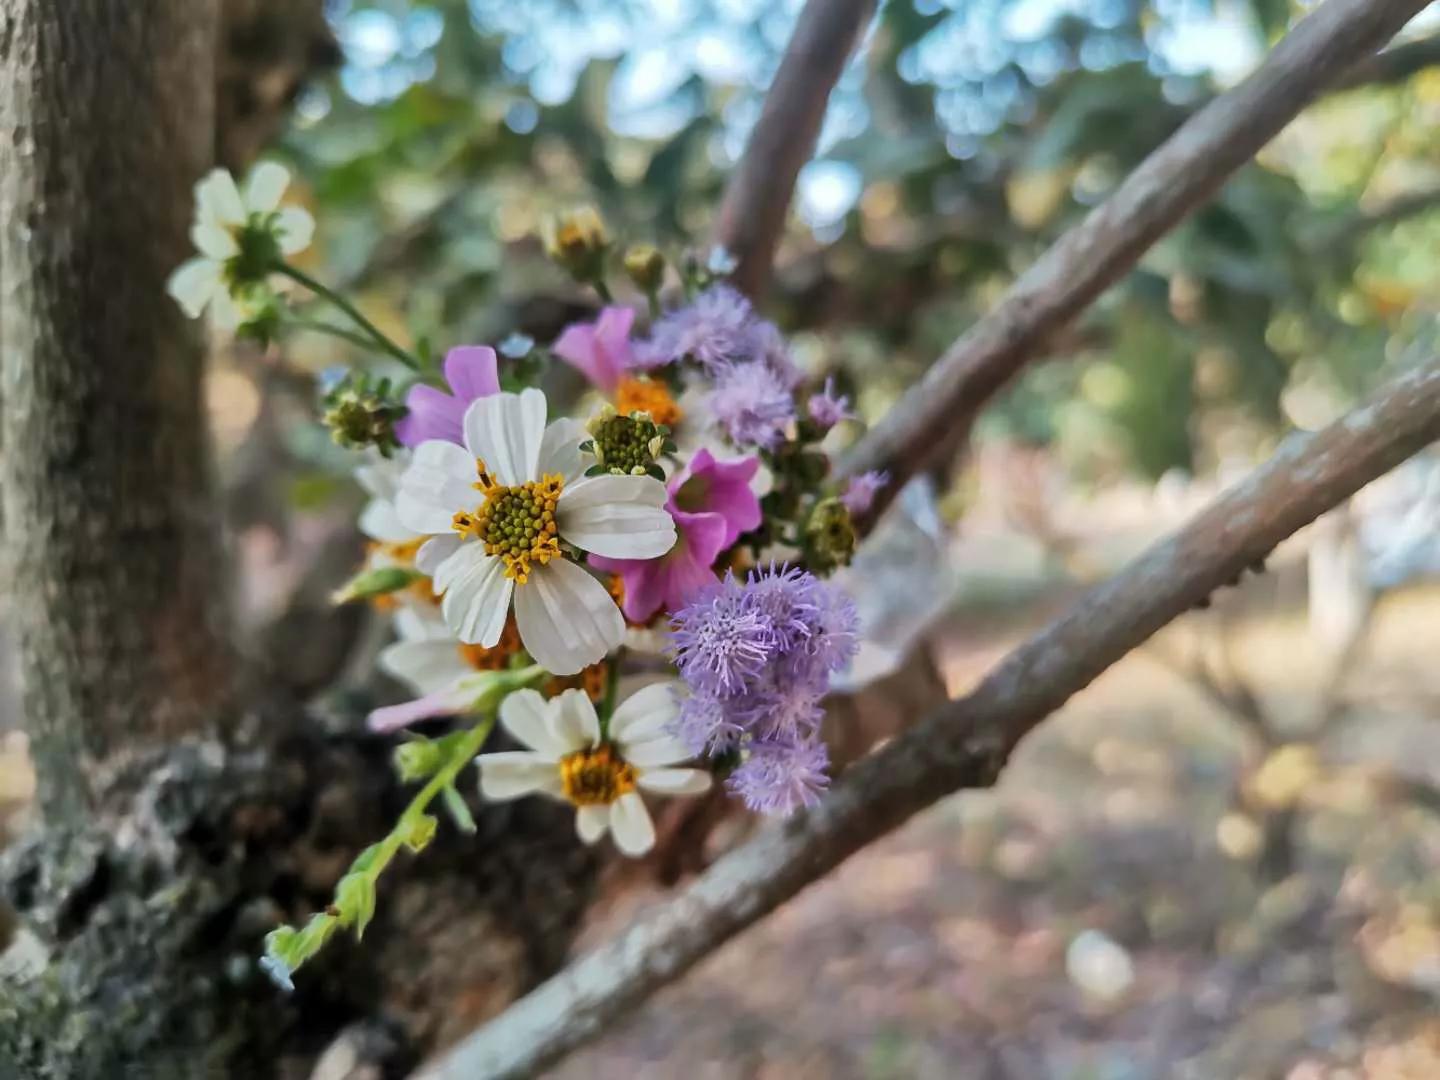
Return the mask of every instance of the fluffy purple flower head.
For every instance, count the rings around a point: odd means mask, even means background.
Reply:
[[[828,753],[823,743],[813,740],[793,743],[780,741],[754,741],[749,746],[747,757],[728,779],[727,786],[744,801],[751,810],[768,814],[787,815],[803,806],[814,806],[828,785]]]
[[[746,588],[729,575],[724,580],[704,589],[689,603],[676,612],[672,623],[671,648],[679,673],[691,689],[721,697],[733,696],[743,691],[748,683],[759,677],[775,653],[775,638],[770,620],[754,606]]]
[[[705,692],[696,692],[685,698],[671,726],[671,731],[693,755],[718,754],[736,747],[745,733],[726,701]]]
[[[640,365],[654,367],[674,362],[689,356],[707,369],[756,356],[757,346],[755,328],[759,322],[749,301],[730,285],[718,284],[704,291],[689,304],[665,315],[655,323],[650,338],[641,351]]]
[[[841,502],[852,515],[859,516],[868,512],[877,494],[889,481],[888,473],[878,470],[872,470],[852,478],[841,495]]]
[[[807,409],[810,419],[821,429],[827,431],[843,421],[853,416],[848,397],[835,394],[833,387],[833,378],[827,378],[823,390],[809,398]]]
[[[808,680],[780,678],[774,681],[772,689],[734,701],[731,717],[743,717],[747,722],[748,729],[759,741],[798,742],[817,738],[824,718],[824,710],[819,701],[827,688],[824,682],[817,684]]]
[[[810,682],[828,688],[829,676],[847,667],[859,650],[859,617],[854,603],[844,591],[831,584],[812,579],[813,584],[808,591],[808,634],[786,657],[781,666],[785,677],[800,682]]]
[[[793,395],[783,378],[764,362],[752,362],[722,365],[715,373],[713,388],[707,397],[708,408],[716,423],[735,446],[743,448],[773,449],[785,439],[788,427],[795,417]]]
[[[819,609],[815,596],[816,590],[824,587],[814,576],[796,567],[778,566],[772,563],[769,569],[749,572],[746,583],[747,596],[751,609],[762,614],[769,623],[778,655],[790,654],[817,630]]]

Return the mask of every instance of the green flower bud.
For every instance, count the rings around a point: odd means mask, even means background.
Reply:
[[[393,760],[398,776],[402,782],[416,782],[429,778],[445,764],[446,756],[441,746],[429,739],[421,737],[415,737],[399,744],[393,752]]]
[[[656,293],[662,284],[666,266],[666,261],[663,254],[654,246],[649,244],[634,244],[626,250],[623,261],[625,272],[636,286],[648,295]]]
[[[372,599],[405,589],[425,576],[416,571],[402,567],[382,567],[360,572],[332,595],[332,603],[341,604],[355,601]]]
[[[418,853],[424,850],[435,836],[438,826],[438,820],[433,816],[427,814],[419,817],[409,826],[402,840],[412,852]]]
[[[624,415],[619,414],[610,406],[606,406],[586,425],[591,438],[582,448],[595,456],[597,464],[586,474],[645,475],[654,467],[667,442],[668,428],[655,423],[648,413],[639,411]]]
[[[354,926],[357,940],[363,937],[363,933],[374,914],[376,903],[375,883],[367,873],[350,873],[341,879],[336,888],[334,906],[338,911],[338,918],[342,926]]]
[[[388,379],[382,379],[372,386],[365,373],[349,373],[331,388],[322,399],[324,424],[329,428],[336,443],[347,448],[374,446],[386,455],[399,446],[393,427],[406,413],[405,405],[391,397],[391,387]]]
[[[602,219],[594,207],[584,206],[560,215],[549,223],[545,238],[546,249],[551,258],[569,272],[578,282],[594,282],[602,276],[604,259],[610,248],[610,242]]]
[[[830,497],[817,503],[805,526],[805,541],[806,557],[812,568],[824,572],[849,563],[853,556],[857,540],[850,512],[838,498]]]

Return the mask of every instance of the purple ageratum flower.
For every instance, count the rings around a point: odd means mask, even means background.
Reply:
[[[809,398],[807,409],[810,419],[821,429],[827,431],[843,421],[853,416],[848,397],[835,394],[833,388],[833,378],[827,378],[823,390]]]
[[[794,567],[772,565],[766,570],[749,572],[746,587],[751,607],[764,615],[770,624],[778,655],[787,655],[799,648],[817,629],[819,609],[816,599],[816,590],[824,587],[813,575]]]
[[[404,446],[415,447],[428,440],[442,440],[464,446],[463,418],[467,408],[475,399],[500,393],[496,352],[488,346],[462,346],[450,350],[445,357],[443,371],[450,393],[422,384],[411,386],[406,399],[408,414],[395,425],[396,438]]]
[[[712,567],[721,552],[732,545],[741,534],[757,527],[761,521],[760,501],[749,486],[760,464],[754,457],[734,461],[720,462],[704,448],[668,482],[669,497],[666,507],[677,527],[678,539],[673,549],[656,559],[636,560],[590,556],[591,566],[620,575],[624,585],[623,612],[632,623],[644,624],[663,607],[673,611],[681,607],[700,589],[716,581]]]
[[[812,740],[798,742],[756,741],[750,742],[746,758],[727,780],[727,786],[744,801],[751,810],[767,814],[788,815],[801,807],[815,805],[828,785],[828,753],[823,743]]]
[[[786,657],[782,664],[783,676],[801,682],[809,681],[828,688],[829,676],[846,668],[858,652],[860,643],[858,611],[850,597],[840,589],[831,584],[812,579],[813,585],[808,594],[808,633]]]
[[[682,678],[692,690],[720,697],[736,696],[761,675],[776,652],[774,633],[769,619],[754,608],[748,589],[728,574],[724,580],[702,590],[693,600],[676,612],[672,623],[671,650]]]
[[[707,396],[708,411],[733,444],[743,448],[773,449],[785,439],[788,427],[795,418],[792,390],[769,364],[753,362],[723,365],[716,371],[713,388]]]
[[[718,284],[704,291],[689,304],[665,315],[653,325],[649,340],[642,349],[642,366],[657,367],[691,357],[707,369],[738,361],[752,359],[757,355],[756,326],[759,322],[749,301],[730,285]]]
[[[623,376],[636,364],[630,336],[636,315],[634,309],[620,306],[607,306],[593,323],[574,323],[567,327],[553,344],[552,351],[581,373],[596,387],[607,394],[613,393]]]
[[[685,697],[670,730],[693,755],[718,754],[733,749],[745,734],[745,730],[725,701],[708,693],[698,692]]]
[[[888,473],[878,470],[872,470],[852,478],[841,495],[841,502],[852,515],[859,516],[868,512],[877,494],[889,481]]]
[[[738,721],[743,720],[747,729],[757,740],[797,742],[817,739],[825,714],[820,702],[827,688],[827,681],[816,682],[803,679],[776,678],[772,689],[734,701],[731,705],[731,716]]]

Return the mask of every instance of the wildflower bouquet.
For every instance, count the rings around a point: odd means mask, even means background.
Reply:
[[[823,439],[851,413],[830,382],[809,391],[781,333],[724,280],[734,261],[720,251],[672,266],[654,246],[633,246],[619,260],[598,216],[584,211],[559,219],[546,241],[551,257],[602,300],[597,318],[567,327],[547,348],[514,334],[498,348],[461,344],[438,361],[393,341],[344,298],[287,260],[308,245],[315,225],[303,210],[281,206],[289,175],[265,163],[242,189],[222,170],[199,183],[193,239],[200,254],[174,272],[169,290],[189,314],[266,343],[297,327],[330,334],[363,348],[377,366],[329,376],[323,388],[322,415],[337,442],[362,454],[355,476],[370,496],[358,524],[371,542],[365,563],[337,599],[370,602],[392,615],[396,640],[379,655],[379,666],[413,691],[414,699],[372,712],[372,729],[396,733],[424,719],[453,716],[458,725],[440,738],[409,734],[394,751],[400,778],[422,786],[389,835],[362,852],[338,884],[333,903],[302,927],[281,927],[267,936],[264,966],[281,985],[340,928],[363,932],[375,909],[377,879],[402,848],[421,851],[437,830],[436,803],[466,832],[476,827],[457,785],[473,760],[485,800],[542,794],[574,805],[578,837],[592,844],[608,834],[621,853],[640,857],[654,845],[656,833],[643,796],[695,796],[720,781],[754,810],[782,815],[814,802],[828,783],[821,701],[859,644],[855,607],[826,577],[850,559],[856,541],[851,516],[864,511],[882,479],[871,475],[836,491]],[[557,359],[588,380],[592,404],[575,417],[556,415],[539,382]],[[622,675],[648,654],[677,676],[622,694]],[[610,270],[617,260],[647,315],[614,300]],[[496,722],[524,749],[484,752]]]

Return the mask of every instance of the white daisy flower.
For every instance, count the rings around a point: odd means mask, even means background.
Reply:
[[[244,321],[243,301],[235,296],[237,287],[263,281],[275,259],[297,253],[310,245],[315,223],[308,211],[295,207],[280,208],[281,199],[291,179],[287,168],[268,161],[257,166],[250,175],[243,195],[229,171],[216,168],[196,185],[196,210],[190,236],[200,254],[181,265],[170,277],[166,289],[192,319],[200,316],[208,306],[213,322],[222,329],[232,329]]]
[[[535,661],[556,675],[571,675],[598,661],[624,640],[625,623],[607,587],[563,553],[561,542],[597,555],[638,560],[660,557],[674,545],[676,534],[663,484],[647,476],[583,476],[588,463],[578,448],[587,435],[579,421],[563,419],[546,426],[546,398],[538,389],[503,393],[475,399],[464,416],[465,447],[439,440],[422,443],[402,479],[395,506],[403,526],[433,536],[418,552],[416,568],[432,577],[445,620],[462,642],[490,647],[500,639],[512,602],[521,640]]]
[[[507,696],[500,706],[500,722],[513,737],[533,750],[479,755],[482,795],[498,802],[538,792],[568,801],[577,808],[577,833],[586,844],[594,844],[609,830],[622,853],[636,858],[650,850],[656,840],[653,822],[640,794],[641,789],[667,795],[697,795],[709,789],[713,778],[703,770],[675,766],[691,757],[685,746],[667,732],[679,706],[675,682],[646,686],[618,705],[610,719],[608,737],[603,739],[594,705],[582,691],[572,689],[548,701],[534,690],[521,690]]]
[[[410,461],[409,451],[399,450],[388,459],[375,452],[369,461],[355,470],[356,480],[371,497],[360,513],[358,526],[369,542],[360,575],[389,568],[415,570],[418,551],[428,537],[405,526],[399,519],[395,504],[400,481]],[[373,597],[372,602],[383,609],[419,609],[434,613],[434,621],[439,624],[438,600],[428,579],[417,579],[407,588]],[[454,637],[439,623],[447,638]]]
[[[512,623],[494,648],[459,643],[440,618],[426,614],[418,608],[401,608],[395,615],[395,625],[399,638],[380,652],[377,666],[418,695],[413,700],[373,710],[368,718],[370,729],[382,732],[393,731],[423,719],[467,711],[484,692],[490,675],[506,669],[511,658],[520,652],[520,643]]]

